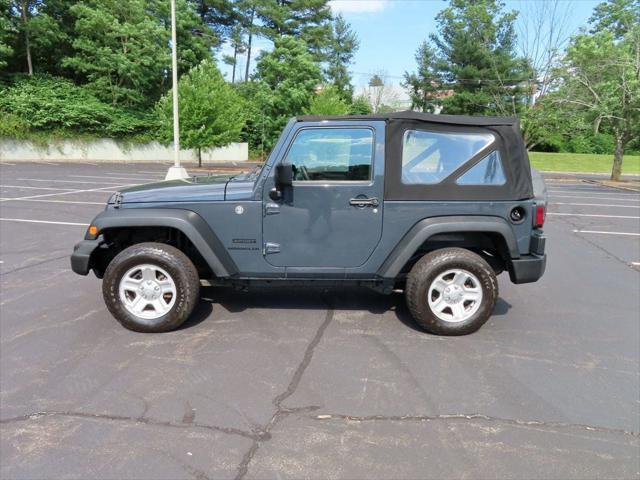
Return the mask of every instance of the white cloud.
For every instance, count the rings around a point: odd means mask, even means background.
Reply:
[[[382,11],[389,6],[390,2],[389,0],[330,0],[329,4],[332,10],[336,13],[373,13]]]

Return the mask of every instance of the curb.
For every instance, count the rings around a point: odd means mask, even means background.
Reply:
[[[640,186],[636,188],[632,187],[613,185],[604,182],[606,182],[607,181],[602,181],[586,179],[582,179],[583,182],[602,186],[610,188],[619,189],[619,190],[628,191],[636,193],[640,193]]]
[[[589,172],[567,171],[549,171],[539,170],[540,173],[549,174],[572,175],[609,175],[611,172]],[[623,176],[634,177],[640,177],[640,174],[636,173],[624,173]]]

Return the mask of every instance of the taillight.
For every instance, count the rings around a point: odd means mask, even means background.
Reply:
[[[546,216],[546,214],[545,205],[537,205],[535,208],[534,224],[534,228],[541,228],[543,227]]]

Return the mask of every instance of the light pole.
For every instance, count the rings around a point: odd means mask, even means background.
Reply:
[[[177,58],[176,23],[176,4],[175,0],[171,0],[171,32],[172,40],[171,44],[172,48],[172,86],[173,108],[173,133],[174,155],[174,165],[170,167],[166,175],[165,180],[182,179],[190,177],[185,168],[180,166],[179,151],[180,153],[179,134],[179,110]]]

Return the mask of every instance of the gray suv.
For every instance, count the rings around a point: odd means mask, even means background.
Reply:
[[[544,274],[546,260],[543,227],[547,194],[541,177],[531,170],[516,118],[431,115],[411,111],[367,116],[326,117],[301,116],[290,120],[265,165],[253,173],[234,176],[201,176],[134,187],[116,193],[92,223],[71,257],[72,271],[85,276],[91,269],[103,282],[103,294],[108,309],[123,326],[136,331],[159,332],[175,329],[187,319],[198,301],[201,282],[245,288],[255,285],[362,285],[386,294],[401,288],[415,321],[428,332],[447,335],[468,334],[478,329],[492,314],[498,295],[497,275],[506,269],[513,283],[535,282]]]

